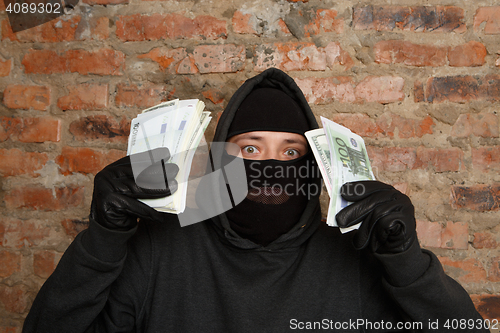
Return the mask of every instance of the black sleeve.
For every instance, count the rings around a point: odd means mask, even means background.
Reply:
[[[135,323],[134,305],[113,299],[112,286],[122,271],[127,255],[127,242],[134,234],[137,227],[129,231],[116,231],[108,230],[91,220],[89,228],[81,232],[65,252],[55,270],[41,288],[24,323],[23,333],[35,332],[39,333],[46,332],[112,332],[116,331],[128,332],[133,330]],[[116,313],[120,314],[118,323],[117,317]]]
[[[481,316],[476,310],[470,296],[460,284],[445,274],[443,269],[438,259],[432,252],[420,249],[417,241],[406,253],[394,255],[376,255],[384,267],[387,274],[383,282],[384,287],[393,299],[412,321],[422,323],[422,332],[490,332],[484,328],[484,322]]]

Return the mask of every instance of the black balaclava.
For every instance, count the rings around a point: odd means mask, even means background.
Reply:
[[[249,239],[258,244],[265,246],[287,232],[298,223],[309,198],[309,179],[317,169],[311,151],[296,159],[287,161],[269,160],[243,160],[246,169],[248,188],[249,192],[245,199],[235,207],[226,212],[231,228],[242,237]],[[268,131],[297,133],[302,135],[310,128],[303,111],[294,99],[279,89],[269,88],[260,88],[253,91],[242,101],[228,130],[228,138],[238,134],[254,131]],[[226,155],[224,159],[233,158]]]

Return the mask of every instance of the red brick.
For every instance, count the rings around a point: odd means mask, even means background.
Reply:
[[[389,103],[404,100],[404,79],[400,77],[386,76],[368,76],[360,82],[356,87],[355,92],[356,97],[365,101],[368,102]]]
[[[116,94],[115,101],[117,106],[123,106],[145,108],[153,106],[158,104],[166,100],[166,90],[165,86],[161,85],[150,86],[144,87],[140,87],[133,85],[118,84],[116,88]]]
[[[308,102],[314,104],[328,104],[336,101],[346,103],[351,103],[356,101],[355,92],[354,94],[355,84],[350,77],[337,77],[321,78],[307,77],[309,78],[300,78],[294,79],[303,92]]]
[[[227,35],[226,21],[220,20],[212,16],[204,15],[197,16],[193,19],[191,19],[179,14],[169,14],[168,19],[169,26],[168,33],[169,37],[173,39],[210,39],[225,38]]]
[[[224,96],[221,90],[219,89],[214,88],[210,88],[210,89],[203,91],[202,94],[205,98],[209,100],[213,103],[215,104],[219,104],[223,102],[224,100]]]
[[[310,22],[304,26],[305,37],[309,37],[323,33],[334,32],[339,34],[343,33],[344,21],[345,20],[337,18],[337,11],[330,9],[318,9]]]
[[[387,41],[381,41],[375,44],[374,48],[375,58],[375,62],[386,64],[396,64],[401,63],[410,66],[442,66],[446,65],[448,48],[429,45],[421,45],[399,40],[391,40]]]
[[[176,68],[180,62],[188,56],[187,51],[183,48],[172,49],[160,48],[155,48],[148,53],[137,56],[138,59],[144,58],[148,58],[158,63],[162,69],[168,69],[170,73],[176,73]]]
[[[257,35],[256,27],[257,21],[254,15],[250,14],[246,14],[238,10],[234,14],[232,18],[232,25],[234,33],[243,34],[253,34]]]
[[[387,112],[378,117],[376,121],[372,121],[366,114],[335,114],[331,116],[332,120],[348,128],[354,132],[364,137],[373,137],[388,136],[392,138],[396,133],[398,137],[402,138],[421,137],[425,134],[433,134],[432,127],[434,123],[431,117],[428,116],[421,120],[404,118],[389,112]]]
[[[424,102],[425,100],[425,96],[424,92],[423,83],[420,81],[415,81],[414,86],[414,101],[415,103]]]
[[[485,64],[485,57],[487,53],[486,47],[482,43],[474,41],[471,41],[466,44],[455,47],[450,49],[448,56],[449,60],[449,65],[456,67],[466,67],[481,66]]]
[[[90,5],[111,5],[124,4],[128,4],[129,2],[129,0],[83,0],[83,3]]]
[[[125,64],[125,56],[122,52],[109,49],[101,49],[97,51],[75,50],[70,50],[63,52],[59,52],[47,50],[35,50],[31,49],[24,56],[22,62],[25,68],[25,73],[42,74],[78,73],[84,75],[92,74],[105,75],[122,75]]]
[[[464,9],[453,6],[415,6],[411,7],[395,6],[371,6],[354,7],[353,14],[353,28],[356,30],[365,30],[392,31],[396,28],[403,31],[426,32],[455,32],[462,33],[466,31],[466,26],[464,22]]]
[[[355,133],[363,137],[378,137],[385,134],[383,130],[372,120],[371,120],[369,116],[365,114],[353,114],[339,113],[331,116],[330,118],[337,123],[348,128]]]
[[[4,11],[6,8],[4,2],[4,0],[1,0],[0,3],[0,11]]]
[[[177,64],[175,72],[178,74],[194,74],[199,73],[196,62],[192,55],[189,55],[183,59]]]
[[[21,257],[22,257],[20,253],[16,253],[9,251],[4,250],[0,250],[0,278],[5,278],[10,276],[15,273],[20,271],[21,265]]]
[[[30,303],[29,298],[29,294],[27,287],[23,285],[18,284],[11,287],[6,285],[0,285],[0,301],[8,312],[20,314],[24,313],[27,309]]]
[[[90,37],[92,37],[92,39],[99,40],[104,40],[108,38],[109,38],[110,29],[109,28],[109,18],[107,17],[101,17],[97,18],[94,18],[90,20]],[[82,38],[83,36],[80,37],[76,39],[80,40],[89,39],[87,38]]]
[[[117,37],[123,41],[133,41],[156,40],[169,38],[176,39],[215,39],[227,36],[226,26],[226,22],[211,16],[206,15],[198,16],[192,19],[179,14],[155,14],[149,15],[136,14],[127,16],[119,16],[116,23],[117,29],[116,31]]]
[[[54,242],[60,242],[60,240],[50,227],[48,227],[37,220],[21,220],[3,217],[0,217],[0,246],[7,248],[18,248],[48,245],[54,245]]]
[[[278,22],[278,26],[281,32],[285,34],[286,35],[291,35],[291,33],[283,19],[279,19]]]
[[[407,182],[401,182],[397,183],[393,183],[392,186],[397,190],[406,195],[408,195],[410,194],[410,190],[409,185]]]
[[[66,219],[61,222],[61,223],[67,235],[71,237],[73,239],[82,231],[88,228],[89,222],[75,219]]]
[[[1,21],[1,30],[0,28],[2,40],[6,40],[8,39],[12,41],[18,40],[10,25],[9,19],[7,18],[5,18],[5,19]],[[0,1],[1,4],[3,2],[1,1]]]
[[[472,154],[471,158],[472,160],[473,168],[482,171],[480,172],[500,171],[500,147],[496,146],[494,147],[486,147],[472,148]]]
[[[56,142],[60,141],[61,129],[61,120],[48,117],[34,118],[20,118],[0,117],[0,142],[10,139],[28,143],[31,142],[35,143],[46,142]]]
[[[127,142],[130,131],[130,120],[124,117],[118,122],[115,118],[104,115],[96,115],[81,118],[72,122],[69,127],[70,134],[73,134],[76,139],[81,141],[96,140],[104,140],[108,142],[119,142],[123,143]]]
[[[69,19],[65,18],[59,18],[26,30],[20,31],[14,34],[7,20],[2,28],[2,40],[8,39],[12,41],[27,42],[65,42],[77,40],[84,40],[88,39],[103,40],[109,38],[109,20],[107,17],[93,18],[89,18],[78,16],[74,16]]]
[[[10,326],[6,327],[4,326],[0,326],[0,333],[19,333],[21,332],[21,328],[19,327],[14,327]],[[1,0],[0,2],[1,4]]]
[[[195,47],[193,54],[193,58],[200,73],[215,73],[236,72],[244,68],[246,56],[245,47],[232,44],[225,44],[221,45],[203,45]]]
[[[261,44],[256,47],[255,54],[255,61],[254,70],[261,71],[271,67],[276,67],[285,71],[306,70],[325,70],[336,65],[344,65],[347,69],[353,66],[354,63],[348,53],[341,49],[340,44],[335,42],[331,42],[325,47],[318,47],[313,43],[294,42],[292,43],[273,43]]]
[[[405,118],[389,112],[386,112],[376,119],[376,124],[386,136],[392,137],[396,136],[400,138],[404,138],[421,137],[426,134],[433,134],[433,130],[434,122],[429,115],[422,119],[415,119]]]
[[[495,211],[500,209],[500,184],[494,184],[490,185],[482,184],[481,185],[465,186],[451,186],[451,197],[450,199],[451,205],[454,209],[467,209],[477,211]]]
[[[106,166],[125,156],[127,152],[115,149],[100,151],[88,148],[63,147],[61,154],[56,158],[55,162],[60,166],[60,170],[63,175],[68,175],[74,173],[95,174],[101,170]]]
[[[64,42],[73,41],[75,38],[75,32],[81,19],[81,16],[74,16],[69,18],[58,18],[32,28],[17,32],[14,36],[16,41],[27,42]],[[3,40],[7,39],[9,37],[4,35]]]
[[[9,76],[10,72],[12,68],[12,60],[10,59],[3,61],[1,58],[0,60],[0,77],[4,77]]]
[[[367,151],[371,161],[372,168],[382,171],[396,172],[414,168],[417,159],[416,152],[415,148],[395,147],[390,147],[382,148],[367,146]]]
[[[432,77],[428,79],[426,89],[426,100],[429,102],[437,103],[446,101],[464,103],[471,101],[491,101],[493,102],[500,101],[500,75],[487,75],[483,77],[469,76]]]
[[[486,279],[486,272],[483,266],[478,260],[474,259],[467,259],[458,261],[454,261],[449,258],[445,257],[439,257],[439,259],[444,268],[446,273],[456,280],[461,283],[483,283]]]
[[[415,169],[432,167],[435,172],[453,172],[460,171],[463,167],[463,151],[459,148],[425,148],[421,146],[417,150],[417,158],[416,162],[414,166]]]
[[[416,225],[417,235],[419,240],[422,247],[430,247],[437,248],[441,247],[442,241],[441,236],[442,238],[442,227],[440,223],[421,220],[417,220]]]
[[[38,251],[34,253],[33,264],[34,274],[42,278],[48,278],[52,274],[56,267],[62,255],[60,253],[53,251]]]
[[[103,75],[122,75],[125,65],[125,54],[121,52],[110,49],[101,49],[97,51],[91,52],[84,50],[70,50],[65,52],[68,63],[69,72],[75,72],[84,75],[92,74]]]
[[[1,23],[1,29],[0,29],[2,33],[2,40],[4,40],[8,39],[12,41],[15,41],[17,38],[12,29],[9,22],[9,19],[5,18]]]
[[[28,53],[25,54],[22,61],[22,65],[25,67],[25,73],[46,74],[60,74],[65,73],[69,71],[65,52],[61,55],[55,51],[49,50],[28,50]]]
[[[491,259],[491,266],[488,273],[488,280],[495,282],[500,282],[500,257],[495,257]]]
[[[50,88],[45,86],[12,85],[8,85],[4,92],[4,96],[3,103],[8,107],[14,109],[33,109],[43,111],[47,110],[47,109],[50,104]]]
[[[473,247],[477,249],[481,249],[485,248],[492,249],[496,248],[498,245],[497,241],[496,241],[491,233],[483,232],[476,232],[478,233],[474,233],[474,239],[472,245]]]
[[[82,204],[84,196],[84,187],[57,187],[53,189],[50,189],[38,186],[27,187],[15,188],[5,194],[4,199],[7,209],[24,208],[33,210],[54,211],[59,211],[74,207],[78,207]]]
[[[116,22],[116,34],[119,39],[123,41],[139,41],[163,39],[167,38],[167,32],[168,24],[166,15],[156,14],[149,15],[133,14],[135,15],[119,16]]]
[[[492,323],[494,324],[498,322],[498,318],[500,318],[500,296],[494,295],[484,294],[486,295],[471,295],[471,299],[472,299],[478,312],[481,314],[484,319],[490,319],[490,324]]]
[[[108,98],[109,92],[107,84],[81,84],[79,85],[67,86],[68,94],[58,99],[58,107],[63,110],[86,110],[103,109],[108,107]]]
[[[474,17],[474,21],[473,25],[476,32],[480,31],[482,25],[485,21],[484,30],[484,34],[500,34],[500,6],[492,6],[488,7],[481,7],[477,9]]]
[[[459,222],[453,222],[447,221],[442,232],[442,242],[441,247],[448,249],[462,249],[466,250],[468,247],[468,227],[467,223]]]
[[[316,78],[295,79],[309,103],[316,104],[327,104],[335,101],[351,103],[356,102],[370,102],[387,103],[396,102],[404,99],[404,79],[400,77],[383,76],[383,77],[368,76],[356,85],[352,81],[352,79],[344,77]]]
[[[499,123],[497,115],[490,113],[480,113],[478,114],[461,114],[456,121],[452,128],[451,135],[455,137],[467,137],[471,135],[485,137],[499,137]]]
[[[34,172],[43,168],[48,160],[48,157],[46,153],[24,152],[18,149],[0,149],[0,173],[3,177],[20,175],[23,174],[27,174],[31,176],[39,176]]]

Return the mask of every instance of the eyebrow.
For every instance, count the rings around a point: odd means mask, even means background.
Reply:
[[[247,136],[243,136],[237,139],[236,142],[243,140],[251,140],[262,141],[263,139],[263,137],[258,135],[251,134]],[[283,142],[285,142],[288,144],[298,144],[302,145],[307,146],[307,143],[305,143],[302,141],[295,139],[284,139]]]
[[[302,141],[301,141],[294,139],[287,139],[283,140],[287,143],[292,144],[299,144],[306,145],[306,143],[305,143]]]
[[[246,140],[258,140],[258,141],[262,140],[262,136],[255,135],[251,134],[253,135],[245,135],[240,137],[235,141]]]

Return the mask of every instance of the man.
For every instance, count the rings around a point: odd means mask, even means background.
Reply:
[[[278,332],[306,329],[313,331],[365,332],[412,331],[434,332],[447,331],[446,323],[468,320],[467,332],[487,332],[467,293],[458,283],[445,275],[438,260],[432,253],[420,249],[416,236],[413,206],[408,198],[390,186],[376,181],[346,184],[343,189],[343,196],[354,203],[337,214],[338,225],[347,226],[363,221],[360,229],[345,235],[321,222],[319,191],[313,190],[321,184],[304,132],[318,127],[316,121],[302,93],[291,77],[276,69],[270,69],[247,81],[232,97],[217,126],[214,141],[237,144],[239,152],[229,149],[215,156],[213,162],[216,168],[226,165],[230,160],[242,157],[247,172],[248,194],[242,202],[226,212],[205,221],[181,228],[175,215],[158,213],[135,199],[167,196],[171,190],[142,189],[134,181],[129,159],[125,158],[108,166],[96,176],[89,228],[78,235],[40,291],[25,322],[24,332]],[[203,206],[215,201],[226,187],[209,185],[214,195],[198,197]],[[176,174],[175,166],[166,165],[167,173]],[[176,184],[170,181],[169,187],[173,192]],[[307,169],[307,175],[293,172]]]

